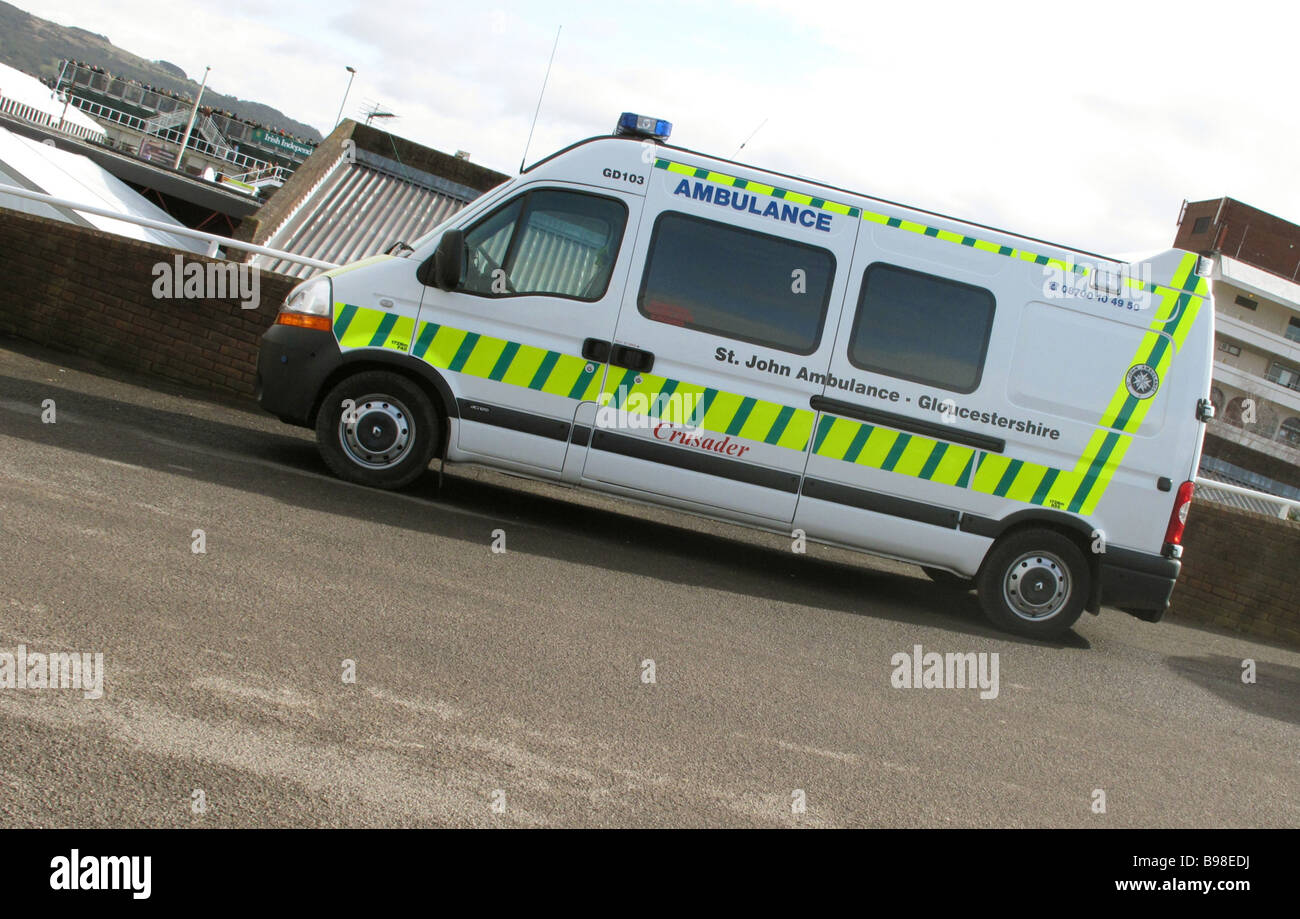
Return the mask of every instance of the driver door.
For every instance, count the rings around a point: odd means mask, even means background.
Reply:
[[[464,228],[469,264],[466,280],[455,292],[427,287],[421,302],[420,325],[411,353],[440,369],[457,397],[459,415],[452,458],[498,465],[555,478],[563,469],[576,413],[585,402],[594,403],[604,381],[604,353],[591,342],[608,342],[613,334],[631,254],[624,237],[636,226],[641,206],[640,197],[580,185],[549,182],[544,185],[528,186]]]

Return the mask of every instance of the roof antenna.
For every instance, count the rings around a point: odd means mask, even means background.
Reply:
[[[765,118],[760,124],[738,148],[731,159],[735,159],[745,147],[769,120],[768,118]]]
[[[519,171],[523,172],[526,161],[527,151],[530,145],[540,111],[540,108],[558,44],[562,25],[557,28],[556,37],[541,89],[533,120],[525,147]]]

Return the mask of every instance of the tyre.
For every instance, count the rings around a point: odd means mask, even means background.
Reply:
[[[334,474],[347,481],[383,489],[397,489],[409,484],[424,472],[441,442],[442,428],[439,417],[430,399],[418,385],[401,375],[384,371],[364,371],[342,380],[326,394],[317,414],[316,425],[317,444],[325,463]]]
[[[1061,635],[1075,623],[1083,611],[1089,591],[1089,566],[1083,553],[1073,541],[1055,530],[1036,528],[1016,531],[1007,535],[993,545],[976,580],[980,603],[987,618],[997,627],[1026,637],[1049,638]]]
[[[961,591],[969,591],[975,587],[973,579],[962,577],[942,569],[922,566],[922,570],[934,583],[945,588]]]

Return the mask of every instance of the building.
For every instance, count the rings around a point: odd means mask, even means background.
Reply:
[[[216,111],[202,104],[196,113],[193,99],[180,93],[112,75],[102,68],[70,60],[62,61],[55,87],[78,113],[91,116],[106,135],[105,143],[112,148],[164,166],[172,166],[184,141],[185,149],[181,170],[196,176],[211,172],[250,194],[278,187],[314,150],[313,140],[295,137],[273,126],[252,123],[229,112]]]
[[[0,118],[0,208],[45,217],[134,239],[164,245],[183,251],[201,253],[206,251],[207,244],[193,238],[130,222],[78,211],[71,208],[32,200],[4,193],[7,186],[33,191],[127,215],[182,226],[174,217],[89,158],[8,130]]]
[[[258,212],[244,221],[236,238],[292,253],[339,264],[379,254],[423,235],[482,194],[507,180],[507,175],[470,162],[466,154],[450,155],[345,118]],[[259,255],[252,263],[271,271],[303,277],[315,272],[313,268]]]
[[[38,79],[0,62],[0,114],[16,119],[44,126],[81,139],[97,142],[106,142],[107,136],[103,128],[77,108],[73,107]]]
[[[1216,343],[1212,397],[1218,416],[1208,426],[1202,473],[1290,497],[1300,497],[1300,226],[1230,198],[1183,203],[1174,245],[1212,259],[1211,282],[1216,305]]]

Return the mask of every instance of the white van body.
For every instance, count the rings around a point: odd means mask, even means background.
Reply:
[[[315,426],[331,469],[357,481],[393,488],[421,473],[432,455],[579,486],[915,563],[951,587],[977,586],[992,620],[1025,635],[1052,636],[1107,602],[1154,622],[1165,609],[1179,566],[1180,540],[1209,406],[1214,310],[1195,255],[1172,249],[1140,262],[1124,263],[639,138],[614,136],[586,140],[549,157],[461,210],[401,257],[381,256],[328,272],[298,287],[263,342],[258,385],[263,406],[290,423]],[[420,395],[349,390],[347,381],[364,372],[367,391],[386,373],[410,381],[434,408],[420,432]]]

